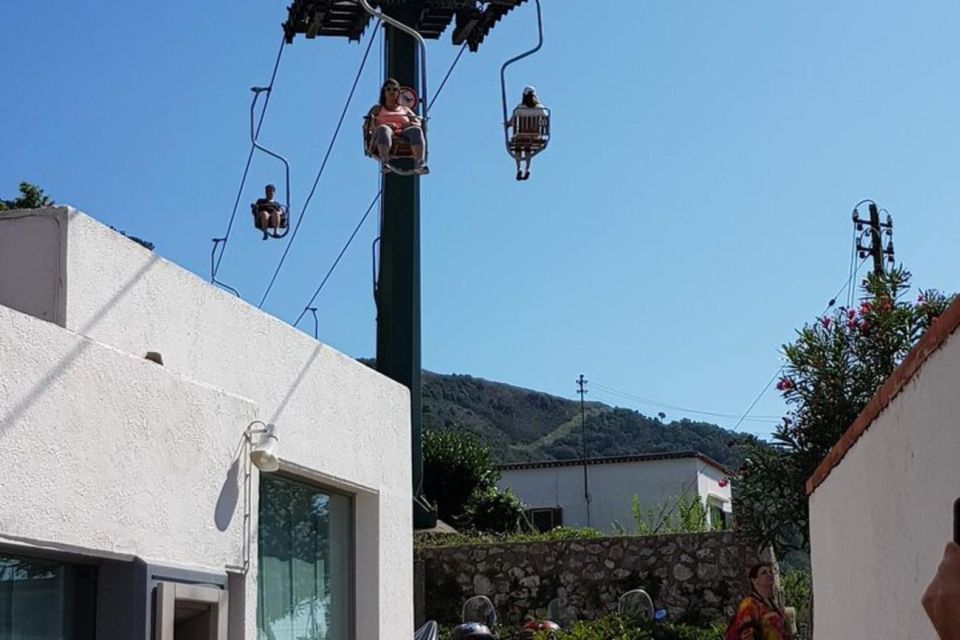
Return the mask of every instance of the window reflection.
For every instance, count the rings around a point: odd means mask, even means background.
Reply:
[[[314,487],[277,476],[261,476],[259,538],[258,615],[258,638],[262,640],[348,640],[350,627],[352,510],[350,498],[339,494],[328,494]]]
[[[95,567],[69,564],[18,556],[0,554],[0,640],[88,640],[94,637],[95,593]]]

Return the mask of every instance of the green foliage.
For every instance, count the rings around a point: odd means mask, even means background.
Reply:
[[[753,441],[744,447],[747,456],[734,486],[738,528],[759,544],[773,543],[779,556],[793,549],[808,550],[808,507],[805,490],[805,482],[867,404],[877,389],[903,359],[930,324],[949,305],[950,299],[936,291],[923,291],[915,302],[906,299],[911,275],[900,267],[887,273],[870,275],[864,284],[861,304],[855,308],[840,308],[799,330],[795,341],[783,347],[787,362],[777,386],[791,409],[775,433],[773,450]]]
[[[566,540],[585,540],[599,538],[606,535],[593,528],[557,527],[546,532],[530,531],[522,531],[510,533],[495,533],[475,532],[451,534],[426,534],[419,532],[415,532],[415,547],[433,547],[479,545],[507,543],[519,543],[544,542]]]
[[[781,588],[783,592],[785,606],[796,608],[798,633],[794,640],[810,640],[810,631],[812,620],[812,584],[811,575],[809,571],[794,570],[781,575]]]
[[[577,623],[567,631],[561,632],[558,636],[558,640],[716,640],[723,635],[724,625],[717,623],[704,627],[682,624],[658,623],[615,616],[608,616],[594,621]]]
[[[474,530],[481,532],[515,532],[531,528],[526,519],[525,507],[518,497],[508,490],[504,491],[496,487],[491,487],[482,491],[478,491],[472,496],[466,512],[467,519]]]
[[[659,504],[645,509],[636,495],[633,496],[631,509],[634,522],[634,533],[641,535],[688,533],[699,533],[721,529],[716,526],[711,528],[708,519],[707,509],[696,494],[685,488],[680,495],[662,500]],[[621,526],[620,533],[630,533]]]
[[[556,635],[557,640],[717,640],[722,637],[725,626],[719,622],[705,626],[697,626],[669,623],[658,623],[613,615],[590,621],[580,621]],[[534,640],[548,640],[548,632],[538,632],[533,636]],[[449,629],[441,629],[440,639],[449,638]],[[501,638],[506,634],[501,633]]]
[[[491,456],[490,449],[471,434],[461,431],[424,430],[423,440],[424,490],[427,496],[438,508],[438,516],[448,523],[456,523],[462,520],[475,494],[481,494],[493,489],[500,475]]]
[[[31,209],[51,206],[55,203],[51,198],[46,195],[42,189],[28,182],[21,182],[19,185],[19,191],[20,195],[16,198],[11,200],[4,200],[0,199],[0,211],[11,209]]]

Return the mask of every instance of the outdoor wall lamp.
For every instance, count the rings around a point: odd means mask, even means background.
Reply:
[[[276,432],[276,424],[267,424],[258,420],[250,423],[244,434],[248,442],[252,445],[252,436],[260,434],[259,442],[251,448],[249,455],[251,461],[261,472],[276,472],[279,468],[279,460],[277,456],[279,442]]]

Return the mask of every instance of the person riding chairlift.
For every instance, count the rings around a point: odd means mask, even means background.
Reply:
[[[379,102],[370,109],[367,117],[373,128],[373,149],[382,163],[389,163],[391,159],[390,151],[393,145],[395,136],[400,135],[408,141],[414,162],[414,172],[418,174],[426,174],[430,171],[424,161],[425,137],[421,120],[413,110],[398,102],[401,87],[398,81],[391,78],[386,81],[381,88]]]
[[[517,180],[524,180],[529,178],[531,160],[533,155],[533,146],[541,147],[545,144],[538,124],[535,129],[528,129],[529,123],[539,123],[542,118],[548,114],[547,108],[540,103],[536,93],[536,89],[532,86],[527,86],[523,89],[521,102],[514,109],[509,125],[512,130],[511,143],[516,150],[517,174]],[[521,163],[525,164],[523,169]]]
[[[256,228],[262,230],[263,234],[263,240],[267,240],[269,236],[268,230],[272,229],[275,231],[285,226],[285,214],[284,207],[273,199],[277,188],[273,184],[268,184],[265,188],[265,198],[259,198],[253,206],[253,211]]]

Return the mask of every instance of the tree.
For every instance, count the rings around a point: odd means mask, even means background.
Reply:
[[[44,193],[43,189],[27,182],[20,182],[19,187],[20,196],[12,200],[4,200],[0,199],[0,211],[11,209],[31,209],[52,206],[56,203]]]
[[[506,533],[516,531],[522,524],[525,509],[517,497],[495,487],[501,475],[493,460],[490,449],[468,431],[424,430],[423,449],[424,473],[424,491],[429,500],[437,505],[439,518],[464,528],[488,532]]]
[[[773,434],[773,447],[752,440],[743,444],[746,455],[736,486],[737,527],[759,544],[773,544],[779,554],[809,548],[808,513],[805,482],[867,404],[879,387],[900,363],[935,318],[941,314],[952,299],[934,290],[922,291],[915,302],[906,299],[911,275],[901,267],[886,273],[870,275],[864,283],[861,304],[853,308],[841,307],[798,330],[796,341],[783,347],[787,362],[776,386],[791,409]]]

